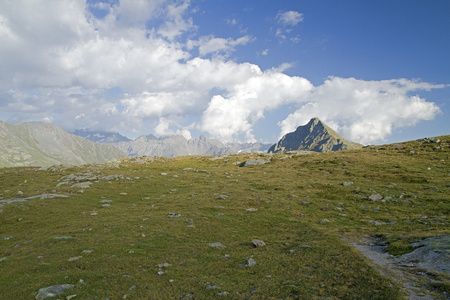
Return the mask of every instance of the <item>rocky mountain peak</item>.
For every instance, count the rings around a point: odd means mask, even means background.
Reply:
[[[294,131],[283,136],[277,144],[272,145],[268,152],[272,153],[292,151],[306,151],[325,152],[352,149],[357,149],[362,147],[363,145],[351,142],[346,140],[336,132],[325,124],[319,118],[315,117],[310,120],[306,125],[300,126]]]

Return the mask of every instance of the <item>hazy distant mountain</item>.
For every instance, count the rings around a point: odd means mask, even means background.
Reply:
[[[82,129],[78,130],[75,130],[72,134],[83,137],[84,138],[94,142],[101,143],[107,143],[112,144],[110,143],[126,142],[131,141],[130,139],[116,132],[91,131],[86,129]]]
[[[81,137],[70,134],[57,127],[57,126],[41,122],[31,122],[15,125],[0,121],[0,167],[29,166],[50,166],[56,164],[64,164],[81,165],[81,164],[102,162],[121,157],[127,157],[124,153],[113,146],[100,144],[89,141]]]
[[[278,143],[271,146],[268,153],[286,152],[289,151],[298,151],[302,150],[306,151],[325,152],[360,148],[364,145],[347,141],[341,136],[317,118],[312,118],[307,125],[297,127],[295,132],[289,133],[282,137]]]
[[[203,135],[197,138],[188,140],[181,135],[176,135],[158,138],[153,135],[144,135],[132,141],[115,143],[114,144],[115,146],[130,156],[158,156],[171,157],[191,155],[210,155],[227,154],[251,152],[266,152],[270,146],[269,144],[251,143],[244,143],[246,144],[237,143],[225,144],[217,140],[205,137]]]

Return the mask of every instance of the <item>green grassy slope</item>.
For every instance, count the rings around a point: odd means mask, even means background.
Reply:
[[[342,239],[355,240],[365,235],[391,235],[392,244],[400,237],[411,239],[449,234],[448,217],[450,212],[448,155],[450,136],[445,136],[440,143],[412,142],[346,151],[305,155],[259,155],[273,158],[269,164],[239,168],[240,163],[258,154],[228,155],[215,160],[210,157],[148,158],[123,159],[120,163],[42,170],[31,168],[14,168],[0,169],[0,192],[3,199],[26,197],[48,193],[65,194],[67,198],[32,199],[3,205],[0,215],[0,289],[2,299],[33,299],[41,287],[60,284],[75,284],[73,288],[58,296],[61,300],[70,295],[77,295],[76,299],[120,299],[126,295],[128,299],[208,299],[223,295],[239,299],[403,299],[404,295],[394,282],[379,275],[363,257]],[[88,188],[73,187],[75,177],[84,174],[93,184]],[[252,245],[253,238],[263,240],[267,246],[257,248]],[[385,198],[376,202],[366,199],[375,193]],[[253,266],[246,266],[249,257],[257,263]],[[226,247],[211,247],[210,243],[218,242]],[[174,212],[180,217],[167,217]],[[171,266],[157,266],[165,262]],[[101,199],[113,202],[100,203]]]

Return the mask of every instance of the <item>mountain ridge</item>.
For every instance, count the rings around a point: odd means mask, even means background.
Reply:
[[[297,128],[294,132],[288,133],[281,138],[278,143],[271,146],[268,152],[273,153],[292,151],[303,151],[326,152],[363,148],[363,145],[358,143],[350,142],[345,139],[315,116],[305,125],[297,127]]]
[[[26,122],[15,125],[0,120],[0,167],[33,166],[37,166],[46,167],[57,164],[78,165],[102,162],[116,158],[125,157],[124,153],[118,149],[110,145],[104,145],[92,142],[81,137],[66,132],[55,125],[43,122]]]

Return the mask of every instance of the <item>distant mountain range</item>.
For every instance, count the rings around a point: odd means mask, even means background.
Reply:
[[[42,122],[31,122],[15,125],[0,121],[0,167],[35,166],[41,166],[45,167],[57,164],[80,165],[88,163],[94,163],[107,161],[115,158],[126,157],[123,152],[111,145],[99,144],[68,133],[54,125]]]
[[[312,118],[306,125],[300,126],[294,131],[283,136],[278,143],[271,146],[268,152],[271,153],[275,153],[293,151],[305,151],[326,152],[353,149],[358,149],[364,147],[361,144],[350,142],[345,139],[325,124],[318,118]]]
[[[127,142],[131,141],[130,139],[116,132],[115,132],[93,131],[85,129],[80,129],[75,131],[71,133],[78,136],[80,136],[93,142],[100,143],[112,144],[122,142]]]
[[[74,133],[92,141],[101,143],[105,143],[113,145],[131,157],[138,156],[158,156],[171,157],[191,155],[211,155],[256,152],[266,152],[272,144],[250,143],[223,143],[215,139],[209,138],[202,135],[198,138],[187,140],[183,135],[174,135],[159,138],[151,134],[141,136],[134,140],[131,140],[117,133],[99,132],[84,130],[79,130]]]
[[[313,118],[308,124],[299,127],[293,132],[287,134],[275,145],[256,143],[223,143],[217,140],[203,136],[193,139],[187,139],[181,135],[176,135],[159,138],[153,135],[144,135],[133,140],[114,132],[105,132],[86,130],[77,130],[71,134],[66,132],[54,125],[41,122],[32,122],[15,125],[0,121],[0,167],[29,166],[47,166],[58,164],[81,165],[81,164],[102,162],[116,158],[130,156],[158,156],[171,157],[193,155],[212,155],[257,152],[268,152],[273,153],[293,151],[305,151],[326,152],[362,148],[361,144],[353,143],[346,140],[317,118]]]

